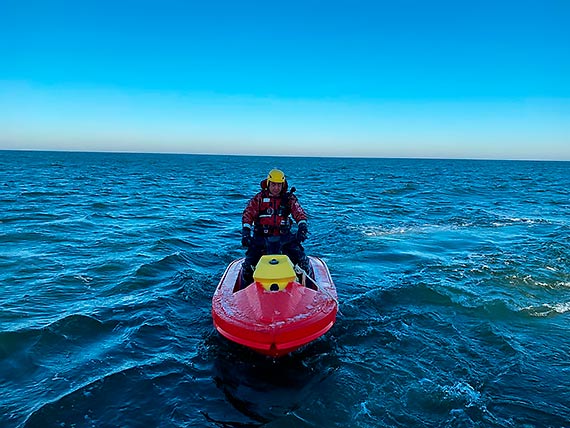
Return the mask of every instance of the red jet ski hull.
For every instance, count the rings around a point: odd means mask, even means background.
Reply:
[[[212,300],[212,313],[214,325],[220,334],[232,341],[245,346],[265,355],[279,357],[294,351],[325,334],[335,322],[338,307],[336,290],[326,264],[319,258],[309,256],[317,287],[304,286],[296,281],[289,282],[284,290],[276,291],[268,291],[257,281],[241,290],[237,290],[241,273],[242,259],[235,260],[228,266],[217,287]]]

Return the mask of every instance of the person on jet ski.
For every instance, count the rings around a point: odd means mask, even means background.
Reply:
[[[288,185],[284,173],[278,169],[272,169],[266,178],[260,184],[262,190],[250,199],[242,215],[242,246],[247,247],[245,259],[242,265],[242,288],[253,282],[253,273],[255,266],[263,254],[285,254],[291,259],[292,263],[297,265],[313,278],[309,260],[301,243],[306,240],[308,235],[307,216],[294,193],[295,187],[288,193]],[[292,221],[291,216],[297,224],[297,231],[295,235],[291,231]]]

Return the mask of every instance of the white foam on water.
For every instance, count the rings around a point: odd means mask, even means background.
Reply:
[[[562,302],[564,303],[545,304],[538,306],[528,306],[521,309],[521,311],[528,312],[529,315],[535,317],[546,317],[558,314],[562,314],[570,312],[570,302]]]
[[[371,237],[376,237],[396,235],[400,235],[410,233],[419,233],[419,234],[454,230],[460,227],[469,227],[469,224],[455,225],[441,225],[425,224],[427,225],[405,226],[400,226],[389,228],[382,226],[362,226],[358,229],[366,236]]]
[[[443,386],[442,390],[445,394],[447,398],[454,399],[461,399],[469,406],[474,404],[478,402],[481,398],[481,393],[474,389],[469,383],[460,382],[452,386]]]

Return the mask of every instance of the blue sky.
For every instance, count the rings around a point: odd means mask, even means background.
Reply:
[[[82,1],[50,1],[0,0],[0,149],[20,149],[343,156],[528,159],[570,159],[570,4],[567,0],[443,1],[216,1],[202,2],[162,0]]]

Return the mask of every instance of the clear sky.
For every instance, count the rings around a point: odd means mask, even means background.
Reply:
[[[483,0],[297,1],[49,0],[0,0],[0,149],[24,149],[343,156],[532,159],[570,160],[570,0]]]

